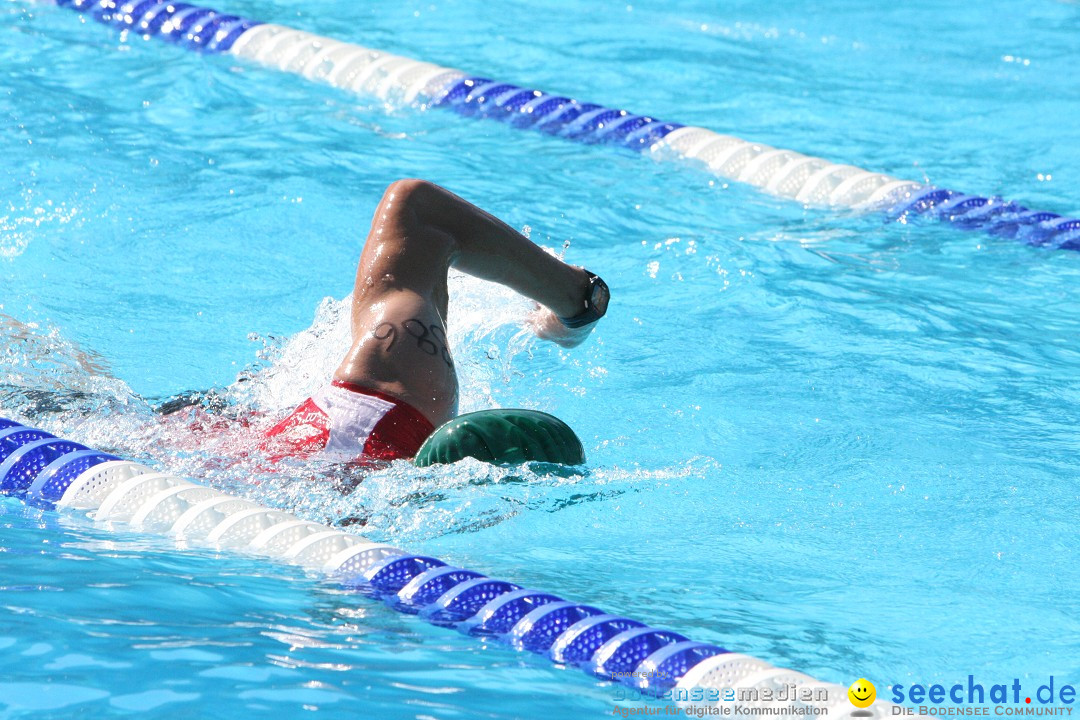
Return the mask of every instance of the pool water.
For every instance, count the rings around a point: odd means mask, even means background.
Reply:
[[[439,112],[392,106],[243,64],[117,34],[68,11],[20,0],[0,8],[0,111],[6,122],[0,162],[0,413],[367,536],[608,609],[845,685],[862,676],[883,686],[911,682],[1080,680],[1080,566],[1077,561],[1080,323],[1072,296],[1080,278],[1080,253],[1043,250],[951,227],[802,207],[682,166]],[[1073,60],[1080,5],[1062,0],[946,6],[921,0],[884,7],[838,2],[501,3],[497,12],[474,0],[369,4],[237,0],[221,9],[527,85],[972,193],[1005,195],[1029,206],[1074,215],[1080,208],[1080,99]],[[396,718],[573,718],[611,715],[616,689],[570,668],[424,624],[287,566],[97,526],[90,519],[1,499],[0,504],[0,715],[41,717],[299,715]],[[333,464],[290,462],[267,470],[237,418],[269,423],[323,383],[345,349],[347,293],[370,217],[385,185],[410,175],[441,183],[608,280],[614,302],[589,344],[569,352],[534,340],[521,326],[530,305],[497,287],[455,276],[449,328],[462,381],[462,409],[523,406],[557,413],[581,434],[590,461],[586,475],[548,475],[469,464],[420,471],[402,463],[355,481]],[[153,408],[185,392],[207,401],[164,420]]]

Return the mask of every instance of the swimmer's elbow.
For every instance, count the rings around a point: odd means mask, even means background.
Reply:
[[[446,192],[441,187],[429,181],[416,178],[403,178],[395,181],[388,186],[385,195],[393,200],[409,204],[423,204],[434,196]]]

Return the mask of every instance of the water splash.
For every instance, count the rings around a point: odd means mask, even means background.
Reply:
[[[21,205],[17,205],[13,202],[8,202],[7,207],[0,209],[0,259],[12,259],[18,257],[26,250],[36,233],[46,229],[54,230],[58,226],[68,224],[78,216],[79,210],[63,201],[55,202],[51,199],[41,200],[36,197],[33,189],[29,188],[22,191]]]
[[[7,347],[0,366],[0,401],[5,413],[250,498],[266,505],[288,509],[312,520],[362,528],[365,534],[386,538],[422,539],[449,533],[472,532],[503,521],[529,509],[565,507],[577,497],[600,497],[609,480],[540,466],[501,468],[473,461],[419,470],[404,460],[379,469],[359,468],[313,458],[272,461],[262,439],[264,431],[328,380],[350,343],[350,296],[339,300],[327,297],[318,305],[311,326],[289,337],[251,336],[260,345],[251,364],[228,387],[194,391],[164,400],[140,398],[124,382],[112,376],[105,359],[64,338],[58,328],[25,323],[0,315],[0,331]],[[499,395],[530,396],[534,389],[525,368],[537,340],[523,324],[533,305],[506,288],[453,272],[450,278],[449,338],[459,366],[462,411],[498,406]],[[583,492],[561,490],[584,482],[591,486]]]
[[[124,382],[112,376],[107,360],[92,350],[87,350],[63,336],[60,329],[47,323],[25,322],[0,312],[0,336],[3,340],[4,351],[0,355],[0,406],[6,412],[35,423],[44,417],[59,415],[75,422],[88,418],[109,417],[134,412],[148,414],[149,406],[136,396]]]

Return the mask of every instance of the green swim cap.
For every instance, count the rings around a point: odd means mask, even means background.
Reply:
[[[464,414],[451,420],[440,427],[424,442],[414,459],[414,464],[420,467],[443,463],[453,463],[468,456],[493,464],[518,464],[531,461],[572,465],[585,464],[585,454],[580,440],[567,424],[552,415],[538,411],[523,409],[492,409]]]

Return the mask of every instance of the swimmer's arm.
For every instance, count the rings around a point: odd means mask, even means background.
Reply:
[[[44,346],[44,336],[35,333],[39,325],[24,323],[11,316],[0,312],[0,336],[6,340],[11,339],[26,343],[31,360],[41,359],[58,351],[54,348]],[[113,377],[107,361],[99,354],[93,351],[83,350],[75,341],[67,341],[72,350],[72,359],[87,373],[93,376]]]
[[[568,347],[576,346],[586,339],[596,322],[580,328],[569,328],[559,321],[558,317],[572,317],[581,312],[583,301],[592,288],[589,274],[583,269],[568,264],[541,248],[497,218],[443,188],[422,181],[417,188],[421,200],[416,207],[418,219],[426,224],[437,227],[452,238],[455,245],[451,263],[455,268],[472,275],[507,286],[542,305],[529,318],[528,325],[541,338]],[[596,305],[601,315],[606,311],[608,299]]]

